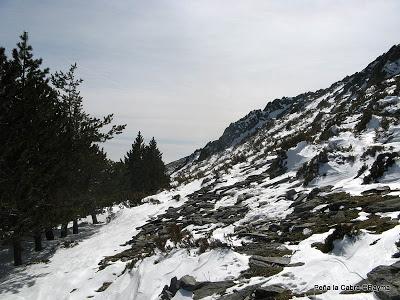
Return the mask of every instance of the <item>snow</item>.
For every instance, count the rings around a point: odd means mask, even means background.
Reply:
[[[397,59],[399,60],[388,62],[386,63],[383,69],[386,73],[386,77],[390,77],[400,73],[400,59]]]
[[[355,221],[364,221],[369,219],[369,217],[370,213],[365,213],[367,212],[360,211],[359,214],[360,215],[356,218],[352,220]]]
[[[344,285],[353,285],[365,278],[368,272],[377,266],[382,265],[389,265],[394,263],[398,260],[391,257],[398,250],[394,244],[399,239],[400,229],[400,225],[380,234],[371,234],[364,231],[358,239],[354,241],[346,237],[341,241],[336,241],[334,251],[331,253],[326,254],[310,246],[316,242],[322,242],[334,230],[321,234],[315,234],[304,240],[297,245],[288,245],[287,247],[296,252],[292,255],[291,263],[304,262],[306,265],[295,267],[287,267],[280,273],[274,276],[267,281],[266,285],[276,284],[280,283],[285,285],[300,293],[308,290],[314,288],[314,285],[330,285],[334,284],[339,286]],[[341,290],[336,291],[332,290],[324,294],[324,299],[330,299],[325,297],[325,295],[338,294]],[[375,240],[376,244],[372,244]]]
[[[388,217],[392,219],[398,219],[400,215],[400,211],[396,211],[392,212],[387,212],[381,213],[377,213],[375,214],[383,218]]]
[[[373,115],[368,123],[366,127],[370,129],[376,129],[380,127],[381,118],[374,115]]]
[[[186,291],[181,289],[181,290],[178,291],[176,295],[171,299],[174,300],[187,300],[192,299],[192,297],[193,293],[189,291]]]
[[[314,146],[316,145],[308,145],[307,142],[303,141],[299,143],[298,142],[297,146],[290,149],[287,152],[286,167],[290,170],[295,170],[302,166],[304,162],[308,161],[317,154],[318,150],[319,149]]]
[[[100,295],[95,292],[105,282],[114,282],[125,268],[125,263],[119,261],[98,272],[98,263],[106,256],[111,256],[131,247],[121,245],[130,240],[137,232],[136,227],[143,225],[147,220],[164,212],[170,206],[181,206],[185,201],[185,196],[200,188],[200,179],[181,187],[173,192],[181,195],[181,201],[171,200],[171,194],[164,192],[151,197],[158,199],[161,203],[156,205],[148,203],[132,208],[124,208],[117,211],[113,220],[106,225],[97,227],[93,234],[74,247],[58,249],[47,264],[42,263],[16,268],[16,272],[0,282],[1,300],[39,299],[43,300],[64,299],[83,299],[89,296],[95,296],[95,300]],[[13,292],[17,289],[18,293]]]
[[[241,271],[248,267],[248,257],[244,255],[236,253],[230,250],[213,250],[202,254],[198,256],[191,251],[189,254],[187,250],[179,250],[174,253],[166,257],[158,256],[153,256],[145,259],[136,266],[132,271],[124,273],[121,277],[117,278],[113,285],[108,289],[97,296],[96,299],[112,299],[151,300],[156,300],[166,284],[169,284],[170,280],[173,276],[181,277],[188,274],[195,277],[196,281],[219,281],[231,279],[237,277]],[[191,299],[189,295],[183,291],[178,294],[176,299]]]
[[[196,162],[199,154],[182,169],[198,175],[203,172],[205,177],[144,199],[142,205],[133,208],[115,207],[114,216],[107,225],[93,226],[93,233],[72,248],[58,249],[47,264],[37,264],[16,268],[14,274],[0,281],[0,299],[84,299],[89,296],[95,299],[111,299],[156,300],[164,287],[175,276],[192,275],[199,281],[217,281],[237,278],[242,270],[248,269],[248,256],[225,249],[216,249],[200,254],[197,249],[186,249],[176,248],[167,253],[157,253],[140,261],[130,270],[125,270],[127,262],[117,261],[100,271],[97,264],[106,256],[113,255],[131,247],[122,245],[139,232],[135,228],[163,213],[169,207],[178,207],[185,203],[187,196],[205,186],[200,183],[207,177],[215,184],[210,192],[238,183],[253,175],[262,175],[260,181],[224,189],[222,198],[215,202],[214,210],[237,205],[247,206],[248,211],[242,219],[230,225],[219,223],[200,226],[188,225],[185,229],[191,232],[195,239],[206,237],[211,241],[217,240],[232,246],[240,246],[245,239],[234,235],[236,227],[260,220],[280,221],[293,212],[292,201],[287,198],[287,191],[293,189],[297,194],[310,192],[314,187],[332,186],[332,192],[346,192],[352,195],[361,195],[364,191],[388,185],[392,191],[389,195],[400,195],[400,165],[399,161],[389,168],[377,183],[363,185],[363,175],[355,178],[362,166],[370,167],[376,158],[361,156],[371,146],[385,146],[385,151],[400,151],[400,125],[392,125],[385,133],[380,126],[382,118],[377,110],[363,131],[355,134],[352,130],[363,114],[353,112],[334,127],[335,135],[326,141],[301,142],[287,151],[286,173],[272,179],[267,176],[272,161],[276,156],[274,152],[265,152],[251,143],[252,138],[242,144],[234,145],[263,125],[268,120],[291,107],[285,104],[283,108],[273,111],[263,111],[261,117],[254,111],[238,123],[239,128],[249,126],[250,121],[257,121],[255,126],[244,132],[232,142],[233,146],[201,162]],[[286,245],[294,252],[291,263],[304,262],[302,266],[284,268],[282,272],[269,278],[257,277],[251,278],[228,290],[233,290],[256,284],[283,284],[299,294],[317,285],[350,285],[358,282],[377,265],[388,265],[397,261],[390,256],[397,251],[395,243],[399,238],[400,229],[399,225],[381,234],[374,234],[364,231],[355,239],[345,238],[334,243],[335,247],[332,253],[324,253],[310,246],[316,242],[322,242],[332,231],[320,234],[313,234],[310,228],[304,228],[303,235],[311,235],[297,245]],[[282,115],[270,129],[263,127],[255,136],[262,147],[271,146],[271,136],[274,141],[308,130],[309,125],[321,110],[331,119],[333,106],[356,97],[349,92],[336,98],[337,93],[344,88],[341,82],[334,89],[308,102],[304,99],[304,106],[295,113]],[[329,162],[319,165],[319,175],[306,188],[296,176],[296,171],[306,162],[313,158],[324,148],[328,150]],[[393,95],[395,85],[390,85],[388,80],[386,90],[389,96],[377,101],[378,108],[387,113],[396,113],[400,108],[400,97]],[[374,299],[373,294],[339,295],[339,291],[328,291],[320,299]],[[400,60],[386,64],[385,68],[389,73],[399,72]],[[192,299],[192,293],[181,290],[172,299],[185,300]],[[232,156],[245,153],[247,161],[231,166]],[[399,219],[400,211],[375,214],[383,218]],[[370,215],[358,207],[358,216],[351,221],[366,221]],[[324,211],[329,204],[325,202],[310,210],[315,214]],[[378,88],[372,85],[365,93],[367,97],[375,95]],[[326,100],[332,106],[317,110],[318,103]],[[104,292],[95,292],[106,282],[113,282]],[[220,171],[216,182],[213,173],[216,169]],[[103,213],[98,220],[105,222],[107,215]],[[178,193],[182,197],[177,201],[171,198]],[[243,201],[237,201],[239,195],[245,195]],[[215,300],[217,296],[209,296],[206,300]],[[322,124],[326,124],[327,119],[322,118]],[[91,220],[85,217],[82,222]]]

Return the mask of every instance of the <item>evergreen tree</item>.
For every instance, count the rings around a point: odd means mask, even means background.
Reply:
[[[82,81],[75,78],[76,65],[73,65],[67,73],[59,72],[52,76],[50,85],[49,70],[41,68],[42,61],[33,57],[32,48],[28,43],[28,33],[22,33],[20,41],[12,52],[12,59],[7,59],[4,49],[0,47],[0,224],[0,237],[12,240],[14,247],[14,262],[16,266],[22,263],[20,239],[23,235],[32,234],[35,239],[35,250],[41,250],[41,237],[44,229],[48,238],[52,238],[51,228],[61,223],[65,235],[68,222],[72,220],[76,226],[78,217],[92,213],[113,199],[105,196],[99,202],[97,196],[103,191],[110,192],[101,186],[108,183],[112,168],[98,144],[110,139],[124,129],[125,125],[113,125],[110,130],[104,132],[103,128],[112,122],[113,116],[109,115],[101,119],[92,117],[83,111],[82,100],[78,88]]]
[[[104,152],[100,150],[97,144],[112,139],[114,135],[120,134],[126,125],[113,125],[110,130],[103,132],[102,129],[111,123],[113,118],[112,114],[106,116],[102,119],[92,117],[83,111],[83,99],[78,88],[83,81],[80,79],[76,79],[76,63],[70,67],[69,72],[56,72],[52,77],[52,82],[57,91],[59,100],[62,104],[68,116],[68,120],[65,128],[66,138],[64,141],[64,158],[66,178],[63,183],[63,192],[59,194],[61,203],[60,218],[63,218],[67,221],[91,213],[95,222],[96,209],[98,208],[95,202],[97,200],[92,196],[93,186],[93,182],[100,172],[102,172],[101,166],[105,166],[106,156]]]
[[[166,188],[169,184],[169,177],[166,173],[165,163],[162,160],[162,155],[158,148],[154,136],[149,143],[149,145],[145,147],[144,155],[143,160],[145,175],[146,182],[145,189],[146,192],[154,193],[161,188]]]
[[[129,184],[128,189],[131,191],[128,194],[130,201],[137,202],[147,195],[157,192],[159,189],[168,187],[169,183],[169,177],[166,173],[165,165],[162,160],[162,155],[157,146],[157,144],[154,138],[152,138],[148,145],[145,145],[141,133],[139,132],[131,148],[125,157],[124,164],[126,168],[129,179]]]
[[[143,137],[139,131],[137,136],[131,148],[128,152],[125,158],[125,163],[127,167],[129,175],[130,183],[130,190],[135,193],[139,193],[144,191],[145,181],[145,175],[143,161],[143,157],[145,146]]]
[[[60,138],[60,133],[65,117],[63,111],[58,104],[56,94],[49,84],[48,69],[40,69],[42,59],[33,59],[32,48],[28,43],[28,36],[25,31],[21,36],[21,40],[12,52],[12,59],[5,63],[7,76],[3,79],[2,86],[3,94],[1,98],[2,106],[6,108],[1,111],[0,143],[1,195],[0,195],[2,206],[12,210],[12,221],[10,225],[14,247],[15,265],[21,264],[21,253],[20,238],[24,232],[34,232],[36,243],[36,249],[41,250],[40,237],[43,224],[46,221],[42,214],[51,210],[50,197],[52,186],[60,171],[57,154]]]

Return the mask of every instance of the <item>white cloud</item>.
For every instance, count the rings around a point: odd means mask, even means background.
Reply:
[[[83,87],[87,110],[96,115],[114,112],[116,122],[128,124],[127,130],[121,138],[105,146],[112,158],[117,159],[127,150],[137,131],[141,129],[146,137],[156,136],[167,162],[185,155],[220,135],[225,127],[251,110],[264,107],[268,101],[281,96],[292,96],[305,91],[323,88],[345,76],[360,70],[373,59],[400,41],[399,20],[400,1],[313,1],[215,0],[77,1],[46,1],[0,1],[0,29],[0,41],[9,49],[16,43],[18,34],[24,30],[29,31],[34,49],[52,70],[65,69],[69,63],[77,62],[85,82]]]

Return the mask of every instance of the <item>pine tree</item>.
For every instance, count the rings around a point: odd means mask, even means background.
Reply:
[[[126,155],[125,160],[125,164],[128,170],[130,184],[130,190],[135,193],[139,193],[144,191],[145,181],[145,175],[143,161],[143,157],[145,146],[143,137],[139,131],[137,136],[131,148]]]
[[[152,138],[148,145],[144,145],[142,134],[139,132],[131,148],[125,157],[124,163],[129,179],[129,184],[128,188],[130,191],[129,196],[129,200],[134,203],[139,202],[143,197],[156,192],[161,188],[165,188],[169,186],[169,177],[166,173],[166,169],[162,159],[162,155],[157,146],[157,144],[154,138]]]
[[[63,235],[67,232],[66,224],[72,220],[76,222],[77,218],[90,211],[94,213],[105,201],[97,202],[95,192],[100,190],[100,182],[109,183],[105,180],[109,167],[105,154],[97,144],[110,139],[124,129],[125,125],[113,125],[109,131],[101,130],[112,122],[113,115],[108,115],[101,119],[92,117],[83,111],[82,100],[78,88],[82,81],[75,78],[76,65],[73,65],[67,73],[59,72],[53,76],[50,85],[49,70],[41,68],[42,60],[33,58],[32,48],[28,43],[28,33],[22,33],[20,41],[12,52],[12,59],[7,59],[3,48],[0,48],[0,214],[0,237],[12,240],[14,247],[14,263],[19,266],[22,262],[20,237],[28,234],[33,235],[35,242],[35,250],[41,250],[41,238],[44,230],[48,238],[52,239],[51,228],[59,224],[64,228]]]
[[[120,134],[126,125],[113,125],[110,130],[103,132],[101,129],[110,124],[113,118],[112,114],[106,116],[102,119],[92,117],[83,111],[83,99],[79,91],[79,87],[82,82],[82,79],[76,79],[76,63],[70,67],[69,72],[56,72],[52,77],[52,82],[57,90],[59,100],[62,104],[68,116],[68,120],[65,127],[66,137],[64,144],[64,156],[66,179],[63,184],[64,188],[60,200],[62,203],[60,213],[60,218],[64,218],[67,221],[90,213],[93,217],[94,222],[97,222],[95,215],[97,210],[96,199],[92,196],[93,186],[93,181],[102,171],[102,167],[106,166],[106,154],[99,148],[97,144],[112,139],[114,135]]]
[[[21,36],[17,48],[12,51],[12,59],[6,63],[6,75],[2,84],[3,95],[1,101],[4,108],[1,113],[0,160],[1,204],[12,211],[11,237],[14,243],[15,265],[21,264],[21,252],[20,239],[23,233],[31,232],[35,235],[36,249],[41,249],[40,238],[43,225],[46,221],[46,212],[51,211],[51,188],[60,170],[57,164],[58,159],[57,154],[60,137],[59,133],[63,125],[64,115],[62,110],[57,104],[56,94],[49,84],[48,69],[41,69],[41,59],[33,59],[32,48],[28,43],[28,36],[25,31]]]
[[[145,176],[146,182],[145,191],[150,193],[154,193],[161,188],[166,188],[169,184],[169,178],[166,174],[166,170],[165,165],[162,160],[162,155],[158,148],[154,136],[150,141],[148,146],[145,148],[143,162],[144,160],[144,164]]]

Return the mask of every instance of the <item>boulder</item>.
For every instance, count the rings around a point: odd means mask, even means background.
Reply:
[[[235,285],[236,284],[232,281],[222,281],[218,282],[203,282],[198,285],[199,287],[194,291],[193,298],[195,300],[204,298],[210,296],[214,294],[222,294],[227,289]]]
[[[252,265],[260,267],[264,267],[273,265],[286,266],[290,264],[290,257],[267,257],[256,255],[252,255],[249,260],[249,264]]]
[[[293,232],[303,232],[304,229],[309,229],[309,228],[314,226],[316,224],[314,223],[303,223],[305,224],[295,225],[293,226],[290,231]]]
[[[176,278],[178,277],[174,277],[172,278],[171,278],[169,287],[168,288],[169,292],[170,291],[174,296],[180,288],[180,281]]]
[[[291,189],[287,191],[285,195],[286,199],[292,201],[294,200],[294,197],[297,193],[295,189]]]
[[[381,212],[385,212],[400,211],[400,198],[398,197],[393,197],[395,198],[390,198],[383,201],[373,203],[369,205],[365,208],[365,212],[372,213]]]
[[[362,195],[377,194],[387,194],[391,192],[391,188],[388,186],[382,186],[378,187],[364,191],[361,193]]]
[[[389,290],[383,289],[375,293],[380,299],[385,300],[400,300],[400,260],[394,264],[389,266],[379,266],[375,268],[367,274],[368,282],[374,285],[381,286],[389,286]]]
[[[257,288],[254,293],[254,300],[264,300],[270,299],[272,300],[277,298],[275,297],[282,296],[283,293],[284,294],[290,295],[292,293],[291,292],[284,288],[278,285],[270,285],[272,286],[261,287]]]
[[[179,201],[181,198],[180,194],[177,194],[173,196],[172,199],[177,200],[175,201]]]
[[[196,288],[198,284],[194,277],[189,275],[185,275],[179,280],[180,282],[180,287],[185,290],[190,291],[194,291]]]

